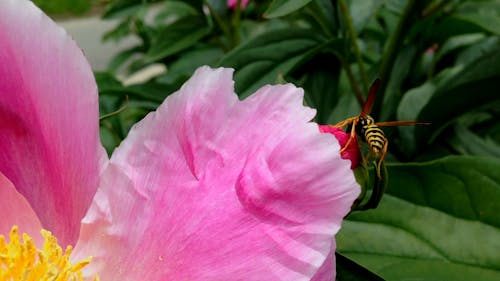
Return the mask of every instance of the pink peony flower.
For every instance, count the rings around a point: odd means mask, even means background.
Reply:
[[[227,0],[227,6],[231,9],[236,9],[238,2],[238,0]],[[240,0],[240,5],[241,5],[240,9],[242,10],[245,9],[248,4],[250,0]]]
[[[291,85],[264,87],[242,102],[234,93],[231,69],[200,67],[178,92],[171,95],[159,108],[133,127],[128,137],[108,159],[99,141],[97,89],[91,71],[80,50],[70,38],[31,3],[24,0],[1,0],[0,6],[0,163],[0,234],[7,235],[14,225],[33,238],[40,248],[41,239],[38,234],[42,228],[50,230],[62,246],[73,245],[75,250],[67,254],[73,262],[93,256],[91,263],[84,267],[84,276],[91,277],[97,275],[103,280],[335,280],[334,236],[360,190],[346,161],[340,158],[338,141],[318,132],[316,124],[310,122],[316,112],[302,105],[303,91]],[[12,230],[11,241],[16,239],[16,232]]]
[[[361,153],[357,141],[353,139],[349,144],[347,148],[341,152],[341,158],[351,161],[351,169],[358,167],[361,161]],[[350,134],[345,133],[342,129],[329,125],[319,125],[320,132],[325,133],[333,134],[338,141],[341,148],[344,148],[347,144],[350,137]]]

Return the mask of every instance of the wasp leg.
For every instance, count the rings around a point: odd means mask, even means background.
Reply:
[[[356,130],[355,130],[357,123],[359,119],[357,117],[353,117],[340,122],[333,126],[336,127],[340,127],[340,128],[345,126],[351,124],[351,130],[349,138],[346,144],[342,147],[340,151],[341,153],[345,151],[351,142],[352,140],[356,140]],[[341,124],[340,125],[340,126],[337,125]]]
[[[382,151],[380,152],[380,156],[377,161],[376,165],[377,175],[379,180],[382,181],[381,170],[381,166],[383,162],[387,152],[388,143],[387,140],[384,144]]]
[[[334,125],[332,126],[334,127],[341,128],[346,126],[352,123],[357,122],[357,119],[358,121],[359,117],[352,117],[347,119],[346,119],[337,123]]]

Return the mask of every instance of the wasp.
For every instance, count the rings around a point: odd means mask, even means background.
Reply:
[[[334,127],[342,128],[345,127],[350,127],[350,137],[346,145],[342,148],[341,152],[346,148],[352,140],[356,140],[358,134],[360,136],[361,140],[367,143],[369,148],[369,155],[371,152],[374,156],[376,164],[376,170],[379,180],[382,180],[381,171],[381,166],[387,153],[388,144],[388,140],[383,131],[380,127],[387,126],[429,125],[430,123],[425,122],[411,121],[403,120],[399,121],[379,122],[376,123],[373,118],[369,115],[373,105],[376,93],[380,84],[381,79],[376,79],[371,86],[366,100],[363,105],[361,113],[357,116],[346,119],[334,125]]]

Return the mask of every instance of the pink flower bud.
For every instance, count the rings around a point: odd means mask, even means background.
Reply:
[[[236,9],[236,8],[238,4],[238,0],[228,0],[227,3],[229,9]],[[249,0],[240,0],[240,5],[241,5],[240,9],[243,10],[245,9],[248,4]]]
[[[361,154],[357,140],[353,139],[345,150],[341,152],[341,156],[343,159],[347,159],[351,161],[351,169],[356,168],[359,164],[361,160]],[[319,130],[323,133],[329,133],[335,136],[335,137],[339,142],[341,149],[343,149],[349,140],[350,134],[348,134],[341,129],[330,125],[319,125]]]

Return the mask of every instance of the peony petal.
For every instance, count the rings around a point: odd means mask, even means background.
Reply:
[[[14,225],[20,226],[19,227],[20,232],[28,233],[34,239],[40,238],[38,242],[42,242],[39,233],[41,229],[41,224],[36,214],[22,195],[18,193],[12,183],[0,172],[0,234],[6,237]]]
[[[302,106],[303,91],[291,85],[265,87],[241,103],[233,92],[232,71],[227,69],[210,69],[205,67],[198,70],[179,92],[170,96],[155,113],[149,115],[132,129],[129,136],[115,152],[93,204],[83,222],[81,239],[77,245],[76,258],[92,255],[94,259],[89,268],[104,280],[310,280],[323,263],[333,247],[332,241],[359,190],[348,162],[340,159],[338,142],[329,136],[320,134],[315,123],[309,123],[315,111]]]
[[[335,241],[333,241],[332,248],[323,264],[315,274],[311,280],[314,281],[331,281],[335,280],[336,275],[335,254],[335,245],[336,247]]]
[[[99,159],[106,159],[98,136],[98,104],[97,89],[92,72],[81,51],[69,36],[29,1],[21,0],[1,0],[0,5],[0,118],[0,170],[26,199],[37,213],[44,228],[51,230],[63,245],[76,243],[81,220],[88,208],[98,186]]]

